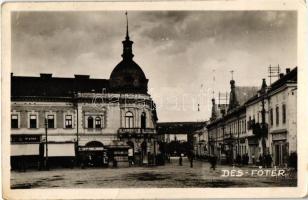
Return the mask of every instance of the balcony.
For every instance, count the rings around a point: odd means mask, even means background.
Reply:
[[[118,130],[118,134],[119,138],[150,138],[154,137],[154,136],[156,132],[154,128],[143,128],[145,129],[139,128],[119,128]]]
[[[259,137],[266,137],[268,134],[268,124],[256,123],[255,122],[252,126],[253,134]]]

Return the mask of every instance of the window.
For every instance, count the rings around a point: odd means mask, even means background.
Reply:
[[[276,110],[276,125],[279,125],[279,108],[277,105]]]
[[[18,115],[14,114],[12,115],[11,116],[11,128],[18,128]]]
[[[270,112],[270,125],[273,126],[273,109],[271,107]]]
[[[95,120],[95,128],[101,128],[101,118],[100,117],[96,117]]]
[[[127,112],[125,115],[125,127],[128,128],[133,128],[133,114],[131,112]]]
[[[55,128],[55,124],[54,121],[55,123],[54,116],[54,115],[48,115],[47,118],[48,128]]]
[[[141,115],[141,128],[144,129],[146,128],[146,115],[144,111]]]
[[[72,128],[72,115],[66,115],[65,118],[65,128]]]
[[[283,117],[282,115],[283,119],[282,117],[283,123],[284,125],[286,122],[286,106],[287,105],[283,104],[282,109],[282,113]]]
[[[91,116],[87,118],[89,119],[87,120],[88,122],[88,128],[93,128],[93,118]]]
[[[30,128],[37,128],[37,115],[30,115],[30,122],[29,125],[30,123]]]
[[[246,120],[244,120],[244,133],[246,133]]]

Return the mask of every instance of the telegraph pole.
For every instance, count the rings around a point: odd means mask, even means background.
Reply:
[[[46,151],[45,164],[45,169],[47,170],[49,169],[48,164],[48,136],[47,138],[48,123],[47,118],[45,118],[45,143],[46,141],[45,146]]]

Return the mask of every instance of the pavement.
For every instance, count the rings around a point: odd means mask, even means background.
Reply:
[[[92,168],[82,169],[78,168],[70,169],[51,169],[48,171],[31,171],[21,172],[11,171],[11,189],[26,188],[150,188],[148,187],[157,188],[170,187],[174,188],[193,187],[256,187],[285,187],[296,186],[297,183],[296,174],[284,176],[273,176],[272,171],[279,171],[271,168],[269,173],[257,168],[245,167],[219,166],[214,170],[210,168],[210,164],[207,162],[195,161],[192,169],[187,159],[183,159],[183,166],[178,166],[178,161],[173,159],[171,162],[163,166],[147,167],[108,168]]]

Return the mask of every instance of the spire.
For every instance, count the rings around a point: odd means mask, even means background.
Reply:
[[[215,120],[217,117],[217,112],[216,107],[215,98],[212,98],[212,108],[211,119],[209,120]]]
[[[127,11],[125,12],[126,18],[126,23],[127,21],[126,26],[126,40],[129,40],[129,36],[128,25],[128,15]]]
[[[239,102],[238,104],[235,88],[235,81],[233,80],[233,76],[231,82],[230,80],[231,89],[230,93],[229,104],[228,111],[229,111],[237,107],[238,105],[239,107]]]
[[[122,53],[123,60],[131,60],[134,56],[132,52],[132,47],[133,41],[130,41],[128,29],[128,16],[127,11],[125,12],[126,18],[126,36],[124,41],[122,41],[123,45],[123,55]]]
[[[260,93],[263,94],[265,93],[267,88],[266,79],[264,79],[262,80],[262,84],[261,88]]]

